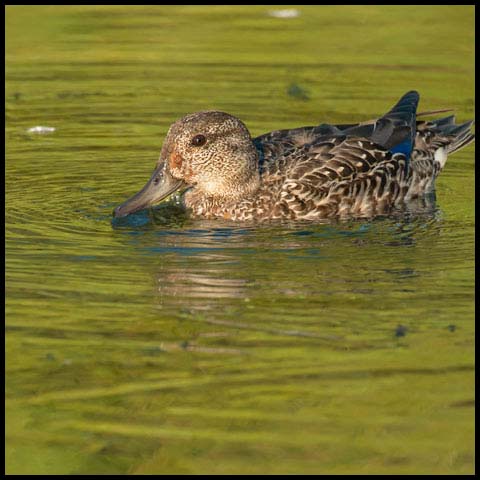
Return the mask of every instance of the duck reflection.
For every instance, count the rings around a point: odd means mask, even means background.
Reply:
[[[442,226],[441,213],[435,206],[434,195],[424,198],[396,216],[328,222],[324,224],[305,222],[266,224],[240,224],[221,220],[185,221],[180,224],[168,222],[166,207],[149,212],[150,226],[132,231],[132,225],[125,233],[131,234],[132,242],[151,258],[156,266],[156,282],[161,304],[201,309],[235,308],[251,299],[265,301],[271,298],[322,296],[338,292],[341,285],[355,293],[364,288],[367,281],[372,289],[378,280],[376,272],[416,270],[415,265],[426,258],[425,246],[429,249],[439,239],[438,230]],[[406,258],[393,250],[405,247],[419,247],[409,253],[408,262],[401,261]],[[369,272],[366,277],[361,271]]]
[[[219,269],[210,270],[207,272],[193,272],[188,268],[168,273],[158,278],[159,285],[158,289],[161,295],[173,296],[177,297],[182,295],[185,299],[194,298],[208,298],[212,299],[227,298],[244,298],[247,294],[247,287],[248,283],[246,279],[238,278],[224,278],[225,272]]]

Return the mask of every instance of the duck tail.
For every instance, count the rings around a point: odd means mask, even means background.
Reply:
[[[471,132],[471,128],[474,123],[474,120],[457,125],[455,122],[455,116],[452,115],[431,121],[418,121],[414,150],[412,154],[411,167],[412,176],[409,189],[407,194],[407,198],[413,198],[421,194],[433,192],[435,179],[445,166],[449,154],[453,153],[463,148],[471,143],[475,140],[475,134]]]
[[[474,119],[458,125],[455,124],[455,115],[450,116],[446,117],[430,122],[431,127],[430,127],[434,134],[449,140],[448,144],[446,146],[447,153],[451,154],[458,151],[471,143],[475,140],[475,134],[471,132],[471,127],[475,124]]]
[[[468,131],[459,136],[449,145],[448,150],[449,153],[453,153],[460,150],[475,141],[475,134]],[[473,120],[470,122],[466,122],[470,124],[469,127],[474,124]]]

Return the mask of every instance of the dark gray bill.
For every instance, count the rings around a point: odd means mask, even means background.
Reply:
[[[183,182],[172,177],[162,162],[154,171],[150,179],[141,191],[116,208],[113,213],[114,217],[122,217],[148,207],[157,203],[181,187]]]

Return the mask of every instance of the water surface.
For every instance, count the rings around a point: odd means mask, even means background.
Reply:
[[[421,110],[454,107],[460,122],[474,117],[474,7],[298,7],[298,18],[270,18],[271,6],[245,7],[30,7],[7,7],[6,92],[6,389],[7,406],[6,451],[7,473],[65,474],[98,473],[473,473],[474,465],[474,145],[451,157],[437,184],[436,208],[391,218],[312,224],[248,225],[186,219],[161,208],[136,215],[134,221],[111,223],[112,208],[143,186],[153,168],[169,125],[187,112],[216,108],[239,116],[255,136],[274,129],[321,123],[361,121],[387,111],[405,91],[415,88],[422,94]],[[32,126],[51,126],[57,130],[44,135],[27,132]]]

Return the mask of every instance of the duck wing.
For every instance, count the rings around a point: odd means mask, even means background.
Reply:
[[[385,149],[390,150],[394,153],[404,153],[409,156],[413,147],[415,135],[416,108],[420,97],[416,91],[410,91],[403,96],[392,109],[380,118],[373,122],[344,125],[335,125],[323,124],[316,126],[310,126],[293,129],[279,130],[273,131],[255,138],[253,141],[260,153],[262,160],[267,161],[287,155],[297,148],[318,143],[336,137],[359,137],[367,139]]]
[[[405,94],[391,110],[373,123],[345,125],[339,126],[324,124],[314,127],[305,127],[288,130],[279,130],[271,132],[256,138],[253,141],[260,155],[261,170],[278,162],[284,165],[288,159],[294,164],[302,164],[306,162],[319,163],[329,169],[329,162],[332,158],[342,159],[349,158],[351,165],[343,165],[346,171],[355,171],[354,166],[361,163],[360,171],[365,171],[366,165],[362,160],[364,156],[370,167],[377,162],[386,158],[383,152],[388,151],[392,153],[403,153],[407,159],[406,168],[414,144],[416,129],[416,120],[415,116],[419,97],[418,92],[412,91]]]

